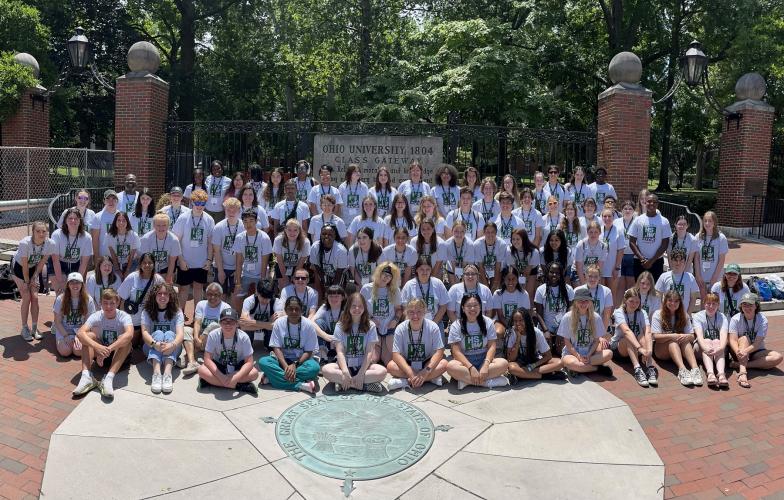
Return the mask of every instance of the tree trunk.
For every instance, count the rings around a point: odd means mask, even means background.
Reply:
[[[189,121],[194,120],[194,87],[193,83],[195,63],[195,32],[196,12],[194,2],[190,0],[181,2],[180,17],[180,29],[181,45],[178,76],[176,84],[177,90],[175,97],[177,101],[177,113],[180,120]]]
[[[365,85],[370,72],[371,52],[371,31],[373,15],[372,9],[371,0],[360,0],[360,35],[359,58],[358,78],[360,87]]]
[[[705,145],[700,143],[695,146],[696,158],[694,185],[693,184],[694,189],[702,189],[705,165],[706,162]]]
[[[664,118],[662,132],[661,167],[657,192],[668,192],[672,191],[669,182],[670,146],[670,140],[672,128],[673,114],[673,104],[672,97],[665,102]],[[676,74],[678,70],[678,60],[680,48],[680,34],[682,15],[682,9],[681,0],[675,0],[673,21],[671,28],[671,38],[668,68],[667,89],[671,89],[674,83]]]

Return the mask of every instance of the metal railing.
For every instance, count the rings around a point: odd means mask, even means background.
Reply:
[[[780,241],[784,241],[784,199],[765,196],[753,195],[754,213],[752,224],[753,232],[758,238],[763,237]]]
[[[29,227],[30,223],[37,220],[48,220],[50,203],[59,195],[77,188],[88,188],[113,185],[114,159],[114,151],[64,148],[14,147],[0,147],[0,201],[0,229]],[[20,234],[10,232],[6,234]]]
[[[679,216],[684,215],[688,223],[688,232],[692,234],[698,234],[702,229],[702,217],[698,214],[692,212],[688,206],[672,202],[665,199],[659,194],[658,210],[668,220],[674,233],[675,229],[675,224]],[[638,196],[636,193],[631,193],[630,198],[636,205]]]

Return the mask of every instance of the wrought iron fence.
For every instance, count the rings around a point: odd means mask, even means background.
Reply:
[[[49,219],[48,211],[50,202],[58,195],[66,193],[75,188],[90,188],[102,186],[113,185],[114,151],[62,148],[0,147],[0,194],[3,200],[0,204],[0,229],[29,226],[32,221]]]
[[[752,225],[753,230],[757,237],[764,237],[784,242],[784,199],[765,196],[753,196],[754,214]]]
[[[269,122],[255,121],[171,121],[167,124],[167,186],[191,183],[191,171],[198,165],[208,166],[215,159],[221,160],[228,172],[246,169],[249,164],[257,163],[267,170],[278,167],[291,170],[299,159],[312,160],[314,135],[318,134],[363,135],[436,136],[444,139],[444,160],[462,169],[469,165],[477,167],[483,175],[499,176],[510,173],[521,179],[530,180],[534,172],[549,164],[558,164],[567,176],[576,165],[592,166],[596,160],[596,133],[588,132],[456,124],[351,122],[306,121],[302,122],[284,121]]]
[[[668,219],[673,233],[675,230],[675,224],[678,218],[682,215],[686,218],[688,225],[688,232],[694,235],[702,231],[702,220],[701,216],[691,211],[688,206],[670,201],[666,199],[666,195],[657,194],[659,199],[658,204],[658,209],[661,214]],[[630,199],[637,205],[638,194],[632,193]]]

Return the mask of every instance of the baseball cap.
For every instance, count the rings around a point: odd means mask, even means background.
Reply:
[[[116,191],[112,189],[107,189],[104,193],[103,198],[104,200],[108,198],[114,196],[112,197],[118,198]]]
[[[576,290],[574,294],[574,300],[577,301],[582,301],[580,300],[588,301],[592,301],[593,299],[590,292],[586,289],[585,288],[581,288],[577,290]]]
[[[739,303],[740,304],[750,304],[754,305],[758,303],[759,301],[757,294],[751,293],[745,293],[742,297]]]
[[[234,321],[238,321],[239,319],[239,315],[238,317],[237,311],[232,308],[228,308],[221,311],[220,315],[220,319],[221,323],[224,319],[229,319]]]
[[[179,186],[175,186],[171,188],[169,192],[171,194],[183,194],[183,190]]]
[[[84,280],[81,274],[77,272],[72,272],[68,274],[67,278],[67,282],[73,281],[77,281],[84,284]]]
[[[740,274],[741,272],[740,267],[737,263],[731,263],[726,266],[725,267],[724,272],[727,273],[731,273]]]

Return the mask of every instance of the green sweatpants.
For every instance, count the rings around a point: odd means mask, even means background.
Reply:
[[[260,358],[258,362],[259,367],[269,380],[271,385],[275,388],[290,390],[299,390],[300,383],[314,380],[318,377],[319,369],[319,364],[311,358],[306,361],[296,369],[296,380],[292,382],[285,379],[284,372],[275,356],[271,354],[267,356]]]

